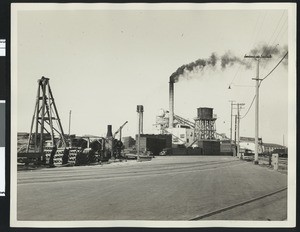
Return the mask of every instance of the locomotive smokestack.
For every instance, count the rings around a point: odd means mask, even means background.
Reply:
[[[169,88],[169,128],[173,128],[174,114],[174,82],[170,77]]]
[[[112,137],[112,125],[108,125],[107,128],[107,133],[106,137],[108,138]]]

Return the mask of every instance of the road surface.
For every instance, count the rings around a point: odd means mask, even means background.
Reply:
[[[34,221],[101,220],[273,220],[287,220],[287,175],[240,160],[234,157],[218,156],[167,156],[165,157],[155,157],[152,161],[140,162],[132,161],[93,166],[50,168],[28,171],[18,171],[17,198],[17,219],[23,221],[29,220]],[[272,195],[245,204],[234,206],[240,203],[266,195],[281,189],[281,191]],[[227,210],[218,212],[222,208]],[[225,209],[232,206],[233,208]]]

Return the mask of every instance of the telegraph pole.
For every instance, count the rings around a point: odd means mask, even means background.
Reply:
[[[271,55],[265,56],[259,55],[261,56],[245,55],[244,58],[251,58],[256,60],[257,61],[256,78],[251,78],[256,81],[256,92],[255,117],[255,151],[254,164],[258,164],[258,145],[259,127],[259,89],[260,81],[263,79],[259,79],[259,65],[260,59],[271,58]]]
[[[240,140],[240,108],[241,110],[243,105],[244,107],[245,103],[241,103],[233,104],[232,102],[232,106],[237,106],[237,115],[235,115],[235,142],[237,149],[237,156],[239,156],[240,152],[240,146],[239,148]]]
[[[233,107],[233,102],[236,102],[233,100],[228,101],[231,102],[231,122],[230,126],[231,124],[230,129],[230,139],[232,142],[232,115],[233,117],[232,113]]]
[[[246,104],[242,103],[237,103],[237,154],[239,157],[240,153],[240,109],[242,109],[241,107]]]
[[[236,147],[237,145],[237,139],[236,141],[237,135],[237,115],[234,115],[235,120],[234,121],[235,128],[234,133],[234,143]]]
[[[71,121],[71,109],[69,112],[69,130],[68,131],[69,137],[70,139],[70,135]]]

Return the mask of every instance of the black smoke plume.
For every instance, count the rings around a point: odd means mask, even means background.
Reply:
[[[176,70],[170,77],[170,82],[174,83],[179,81],[179,78],[194,71],[202,70],[206,67],[212,68],[212,69],[216,67],[219,60],[220,64],[222,70],[224,70],[228,67],[238,64],[243,65],[247,69],[252,68],[252,64],[251,59],[244,59],[244,56],[235,56],[231,51],[227,51],[226,53],[219,57],[218,57],[216,53],[212,53],[208,59],[199,59],[195,61],[188,64],[183,65]],[[271,55],[273,59],[274,58],[283,57],[286,52],[288,51],[288,47],[286,45],[282,47],[278,45],[274,46],[269,46],[266,44],[260,44],[250,51],[247,55],[260,56],[267,56]],[[262,59],[262,63],[266,64],[270,59]],[[286,67],[287,63],[287,57],[283,63]]]
[[[178,82],[180,76],[182,76],[185,72],[189,72],[188,73],[198,69],[202,69],[206,66],[214,67],[216,64],[218,59],[216,54],[214,53],[212,53],[209,59],[199,59],[195,61],[185,65],[183,65],[176,70],[170,77],[170,82]]]
[[[262,45],[259,45],[255,48],[250,51],[250,55],[256,55],[267,56],[272,55],[270,56],[278,55],[282,49],[283,48],[279,48],[278,45],[273,46],[269,46],[265,44],[260,44]]]
[[[250,55],[266,57],[267,56],[271,56],[271,59],[266,59],[262,58],[260,61],[260,63],[264,66],[266,66],[269,61],[273,59],[279,59],[283,57],[288,51],[288,47],[287,45],[281,46],[279,46],[279,44],[273,46],[269,46],[265,44],[260,44],[250,51]],[[282,63],[285,67],[287,66],[288,62],[288,56],[286,56]]]
[[[231,66],[238,63],[239,64],[243,65],[247,68],[251,68],[251,64],[246,62],[245,60],[238,57],[234,55],[229,51],[227,52],[223,55],[222,54],[220,61],[221,59],[221,68],[224,69],[228,66]]]

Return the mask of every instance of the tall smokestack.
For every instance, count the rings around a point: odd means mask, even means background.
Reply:
[[[143,134],[143,110],[140,114],[140,133]]]
[[[107,133],[106,137],[108,138],[112,137],[112,125],[108,125],[107,128]]]
[[[173,128],[174,114],[174,82],[170,77],[169,88],[169,128]]]
[[[112,132],[112,125],[107,125],[107,133],[105,143],[105,156],[109,157],[111,159],[115,159],[114,146],[114,140]]]
[[[143,134],[143,114],[144,110],[143,105],[137,105],[137,110],[139,119],[138,122],[138,130],[140,134]]]
[[[137,105],[138,121],[138,127],[137,142],[136,141],[137,147],[137,160],[141,159],[140,158],[140,137],[141,133],[144,133],[142,132],[143,128],[142,130],[143,124],[143,112],[144,110],[143,105]]]

